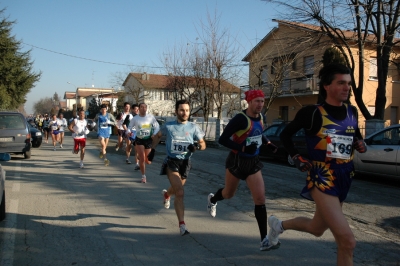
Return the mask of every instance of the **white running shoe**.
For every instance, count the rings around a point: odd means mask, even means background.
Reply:
[[[120,150],[119,149],[119,145],[117,144],[115,148],[116,151]]]
[[[53,150],[56,151],[56,147],[55,146]]]
[[[215,194],[211,193],[208,196],[208,202],[207,209],[211,216],[214,217],[216,216],[216,209],[217,203],[213,204],[210,200],[214,195]]]
[[[260,247],[260,251],[264,251],[269,250],[269,245],[268,236],[266,236],[262,242],[261,240]]]
[[[146,177],[142,177],[141,179],[141,183],[146,183]]]
[[[84,168],[84,165],[82,161],[80,164],[80,168]]]
[[[110,162],[108,159],[104,159],[104,164],[105,166],[109,166]]]
[[[268,218],[268,224],[270,228],[268,235],[268,239],[270,247],[267,249],[265,250],[275,249],[279,248],[280,244],[279,239],[279,235],[285,230],[283,230],[281,225],[282,223],[279,219],[272,215]]]
[[[64,145],[60,144],[60,148],[63,148],[63,146]]]
[[[182,224],[179,226],[180,230],[180,235],[183,236],[191,233],[187,230],[187,229],[185,224]]]
[[[170,208],[170,197],[166,198],[165,197],[165,193],[167,193],[167,191],[168,190],[164,189],[162,191],[164,206],[167,210],[168,209]]]

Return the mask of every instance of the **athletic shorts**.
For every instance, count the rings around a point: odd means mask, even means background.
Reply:
[[[126,131],[124,130],[118,129],[118,136],[126,137],[125,136]]]
[[[80,149],[78,148],[85,148],[86,142],[86,138],[74,138],[74,150],[76,151]]]
[[[225,168],[229,170],[230,173],[237,178],[241,179],[242,180],[246,180],[248,176],[256,173],[262,169],[263,165],[260,161],[258,155],[253,157],[242,157],[237,154],[230,152],[225,162]]]
[[[147,139],[143,139],[137,138],[135,140],[135,145],[143,145],[145,149],[151,149],[152,147],[152,140],[151,138]]]
[[[174,158],[166,157],[161,167],[160,175],[166,175],[167,173],[167,166],[171,171],[176,172],[180,174],[181,179],[185,179],[188,177],[191,167],[191,161],[188,159],[183,160]]]
[[[350,188],[354,174],[354,167],[353,162],[332,165],[326,166],[325,162],[317,162],[313,161],[313,166],[309,172],[306,181],[306,185],[303,189],[300,195],[306,199],[313,200],[310,193],[311,189],[315,186],[323,193],[338,197],[340,202],[343,202],[346,198]]]
[[[45,131],[50,132],[52,130],[50,128],[46,127],[42,129]]]

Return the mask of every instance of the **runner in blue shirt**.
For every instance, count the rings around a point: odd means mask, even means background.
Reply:
[[[109,161],[106,157],[106,150],[109,140],[111,133],[111,125],[115,125],[115,119],[113,115],[109,113],[107,113],[107,105],[103,104],[100,107],[100,113],[96,115],[95,119],[93,120],[97,123],[95,126],[97,133],[98,138],[100,142],[101,148],[101,150],[99,156],[100,158],[104,158],[104,162],[105,166],[109,166]]]
[[[176,121],[171,121],[166,123],[167,134],[166,141],[167,156],[164,161],[161,171],[161,175],[167,175],[171,185],[167,190],[165,188],[162,192],[164,199],[164,207],[168,209],[170,206],[170,196],[175,195],[174,205],[176,214],[177,214],[181,236],[189,234],[184,221],[184,205],[183,201],[184,197],[184,185],[191,169],[191,157],[196,150],[203,150],[206,148],[206,144],[204,140],[204,132],[194,123],[188,121],[190,113],[190,106],[188,100],[178,100],[175,105]],[[196,139],[198,143],[194,143]]]

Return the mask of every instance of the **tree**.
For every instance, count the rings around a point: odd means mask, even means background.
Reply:
[[[0,57],[2,61],[0,65],[0,109],[16,109],[26,102],[26,95],[34,85],[40,79],[41,73],[35,73],[32,69],[33,63],[30,59],[30,50],[23,52],[21,50],[21,42],[17,41],[15,37],[11,35],[12,27],[15,22],[13,21],[9,21],[5,18],[3,16],[5,9],[1,9],[0,14],[1,18],[0,23]]]
[[[89,103],[88,109],[89,113],[88,118],[94,118],[100,111],[101,102],[100,100],[93,97]]]
[[[33,109],[36,114],[48,114],[52,112],[51,108],[52,110],[53,99],[49,97],[45,97],[47,98],[42,98],[38,100],[38,101],[34,103]]]
[[[262,0],[268,2],[278,4],[284,7],[286,17],[293,21],[305,22],[309,21],[317,23],[324,34],[329,37],[332,42],[341,52],[352,72],[353,88],[356,103],[366,120],[377,119],[383,120],[386,104],[386,84],[392,51],[394,46],[400,42],[395,38],[399,31],[400,24],[399,23],[400,1],[396,0],[367,0],[363,1],[357,0],[348,0],[344,1],[334,0],[298,0],[294,1],[276,0]],[[368,46],[373,46],[376,52],[376,56],[378,80],[375,103],[375,114],[371,115],[364,103],[362,98],[363,94],[364,80],[365,48]],[[357,65],[359,70],[358,77],[356,81],[354,72]],[[350,37],[344,29],[352,29],[353,33]],[[354,55],[351,50],[356,45],[358,52]]]

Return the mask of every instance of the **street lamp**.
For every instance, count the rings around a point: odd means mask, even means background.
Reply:
[[[75,110],[76,112],[75,116],[79,115],[78,114],[78,109],[77,94],[77,89],[78,87],[74,84],[70,83],[72,82],[66,82],[71,85],[73,85],[76,89],[75,96],[76,104],[75,102],[76,108]]]

